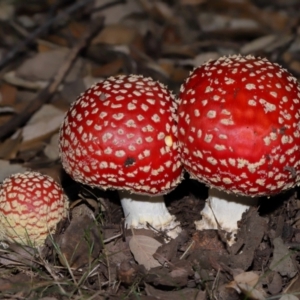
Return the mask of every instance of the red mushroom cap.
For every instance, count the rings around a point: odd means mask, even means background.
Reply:
[[[181,179],[182,169],[178,150],[177,136],[176,113],[177,104],[172,94],[165,86],[149,78],[133,75],[127,76],[121,75],[116,77],[111,77],[104,81],[96,84],[83,93],[72,105],[67,113],[60,131],[59,146],[62,163],[64,168],[76,181],[93,186],[101,187],[105,189],[126,189],[132,192],[151,195],[165,193],[173,189]]]
[[[0,238],[19,243],[39,246],[43,244],[49,233],[54,233],[58,222],[66,216],[68,204],[67,199],[62,189],[51,177],[35,172],[16,173],[4,180],[0,188]]]
[[[300,90],[297,80],[289,73],[278,65],[267,60],[250,56],[232,56],[210,61],[194,70],[181,88],[178,112],[179,116],[178,122],[180,147],[182,152],[182,161],[188,172],[194,177],[210,186],[240,194],[256,196],[274,194],[294,186],[299,182],[300,162],[300,134],[299,130]]]

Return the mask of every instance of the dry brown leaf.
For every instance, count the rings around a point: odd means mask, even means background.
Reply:
[[[176,19],[176,16],[174,16],[174,13],[170,6],[169,6],[165,3],[161,1],[156,1],[153,5],[154,10],[164,19],[170,21],[173,19],[177,20]]]
[[[265,300],[265,294],[260,283],[259,282],[259,275],[255,273],[250,271],[251,272],[244,272],[234,276],[234,281],[230,282],[227,286],[228,287],[233,288],[239,293],[243,293],[245,296],[246,294],[249,299],[260,300]]]
[[[33,90],[39,90],[45,88],[49,82],[41,80],[33,81],[32,81],[21,78],[17,76],[15,71],[12,71],[8,72],[3,75],[3,79],[7,82],[15,86]]]
[[[267,283],[268,292],[272,295],[280,295],[278,294],[282,291],[283,283],[283,279],[279,273],[278,272],[270,271],[267,275],[266,277]]]
[[[60,249],[59,253],[59,260],[65,267],[68,263],[71,267],[78,268],[90,264],[98,257],[100,252],[102,248],[102,237],[99,229],[96,222],[88,215],[81,215],[74,219],[72,219],[70,224],[65,231],[63,235],[58,236],[57,241],[56,241]]]
[[[32,267],[36,267],[37,265],[35,261],[36,249],[35,249],[31,247],[17,244],[13,243],[10,243],[8,247],[5,251],[1,251],[0,256],[0,263],[3,265],[27,265]]]
[[[257,285],[259,279],[259,275],[253,272],[244,272],[239,274],[235,276],[234,275],[234,279],[238,284],[241,283],[246,283],[251,286],[254,287]]]
[[[137,36],[137,32],[134,28],[127,27],[121,24],[114,24],[106,27],[92,40],[92,44],[99,44],[120,45],[128,45],[132,43],[136,37]]]
[[[162,54],[166,56],[169,55],[180,55],[180,56],[192,58],[195,57],[197,51],[193,45],[184,45],[186,44],[177,45],[163,44],[162,50]]]
[[[289,67],[290,70],[297,73],[300,73],[300,62],[298,60],[294,60],[290,62]]]
[[[204,11],[200,13],[198,19],[200,25],[204,32],[208,34],[215,34],[220,35],[226,33],[230,35],[235,35],[239,32],[251,32],[255,33],[257,31],[261,30],[259,23],[255,20],[250,18],[234,17],[234,18],[227,14],[220,13],[218,14]]]
[[[31,292],[38,286],[38,282],[41,280],[36,277],[30,276],[28,273],[24,272],[20,272],[13,276],[6,276],[6,275],[2,273],[0,280],[0,289],[1,295],[9,294],[28,295],[30,295],[25,293],[31,291]],[[2,299],[6,299],[5,298],[1,296]]]
[[[61,47],[59,46],[58,45],[45,40],[39,39],[37,41],[37,48],[39,53],[42,52],[46,52],[51,51],[55,49],[59,49]]]
[[[298,300],[300,299],[296,296],[291,294],[286,294],[288,295],[284,295],[280,298],[278,299],[281,300]]]
[[[161,266],[159,262],[155,259],[154,259],[153,255],[156,251],[162,244],[153,238],[147,236],[139,235],[135,235],[130,238],[129,245],[130,249],[133,254],[135,259],[140,265],[144,265],[147,270],[148,270],[155,267]]]
[[[43,138],[41,137],[40,139],[29,141],[25,143],[21,143],[20,148],[19,146],[18,159],[19,159],[23,161],[27,164],[38,155],[36,154],[42,152],[45,146],[44,136]],[[33,167],[30,164],[29,168]]]
[[[15,158],[19,149],[21,142],[22,138],[20,131],[17,131],[15,135],[7,139],[2,143],[0,145],[0,158],[7,159],[11,159]]]
[[[125,18],[128,16],[133,14],[142,12],[142,9],[140,5],[140,0],[132,0],[128,1],[123,1],[123,3],[118,3],[120,4],[110,6],[108,5],[106,9],[97,11],[92,14],[92,18],[95,19],[101,17],[104,13],[105,17],[105,25],[107,25],[115,23],[119,23]],[[105,4],[107,4],[111,3],[111,0],[95,0],[94,5],[95,9],[105,6]]]
[[[74,38],[79,39],[83,36],[87,29],[87,25],[82,22],[81,23],[73,21],[69,23],[67,28],[63,29],[67,32],[72,34]]]
[[[33,115],[27,124],[23,129],[23,134],[22,132],[23,140],[23,144],[37,139],[41,139],[55,131],[59,128],[61,124],[65,114],[64,112],[50,104],[46,104],[39,110]]]
[[[258,289],[253,287],[250,285],[246,283],[239,283],[238,286],[242,292],[242,293],[246,295],[248,299],[259,300],[264,300],[267,298],[264,296],[264,292],[262,289]]]
[[[86,89],[90,88],[92,85],[96,83],[104,80],[104,78],[97,78],[87,75],[89,76],[85,76],[83,79],[83,84],[85,88]]]
[[[44,153],[49,159],[54,160],[55,160],[59,158],[58,141],[58,133],[57,133],[52,136],[49,145],[48,143],[44,150]]]
[[[176,67],[170,75],[170,79],[179,84],[183,83],[189,75],[189,70],[186,69],[181,67]]]
[[[27,169],[22,166],[23,165],[17,164],[10,164],[10,162],[5,160],[0,160],[0,182],[1,182],[6,178],[11,175],[15,173],[21,172],[21,173],[26,171]]]
[[[38,45],[37,49],[39,53],[47,52],[53,50],[53,48],[49,45],[42,43],[38,43]],[[50,42],[49,44],[51,44]]]
[[[289,45],[293,42],[294,38],[294,36],[290,34],[286,34],[282,35],[277,35],[275,40],[263,50],[268,53],[272,53],[277,51],[281,51],[281,49],[285,49],[289,47]]]
[[[283,293],[286,294],[298,294],[296,295],[300,294],[300,276],[298,275],[294,277],[288,285],[287,288],[286,286]]]
[[[15,11],[15,5],[7,1],[1,1],[0,4],[0,21],[7,21],[12,19],[14,15]]]
[[[168,74],[165,71],[160,65],[153,61],[148,61],[150,62],[145,63],[145,67],[158,73],[162,76],[168,78]]]
[[[277,11],[268,10],[264,10],[255,5],[253,1],[246,1],[225,0],[221,1],[207,1],[207,5],[210,10],[226,11],[227,15],[235,14],[236,16],[237,14],[241,17],[251,18],[264,25],[275,30],[279,30],[282,31],[286,30],[289,19],[288,20],[288,15],[281,13]],[[272,22],[268,21],[272,19]]]
[[[273,257],[269,266],[271,270],[276,271],[281,275],[283,276],[287,276],[291,278],[295,276],[297,272],[297,268],[294,261],[292,257],[292,253],[280,237],[276,237],[273,241],[274,246]]]
[[[241,53],[247,55],[245,54],[250,54],[260,50],[262,50],[267,46],[271,44],[276,39],[276,35],[272,34],[268,35],[266,35],[253,40],[252,40],[244,45],[240,50]]]
[[[0,104],[3,105],[13,105],[15,102],[16,100],[17,88],[9,84],[3,83],[0,87]]]
[[[94,77],[108,77],[117,74],[121,69],[124,65],[124,59],[120,58],[118,58],[104,65],[100,66],[92,67],[91,71],[91,75]]]
[[[132,258],[131,254],[127,245],[122,239],[112,240],[112,241],[106,244],[105,245],[105,251],[106,255],[110,257],[110,263],[115,266],[119,265],[124,261],[126,261]],[[111,230],[108,235],[107,232],[110,231],[106,229],[104,232],[107,236],[107,238],[109,238],[116,235],[116,231],[115,230]]]
[[[35,82],[38,80],[43,81],[47,81],[53,78],[58,70],[64,62],[66,58],[69,54],[69,49],[65,48],[59,48],[51,51],[44,52],[38,53],[34,56],[24,61],[17,70],[15,74],[17,78]],[[81,71],[83,67],[83,60],[79,57],[74,64],[65,79],[65,81],[69,82],[73,81],[80,76]]]
[[[64,37],[60,35],[52,34],[47,36],[47,41],[49,41],[49,42],[57,45],[63,47],[68,47],[69,45],[69,44],[68,40]]]
[[[175,69],[174,60],[160,59],[162,60],[158,60],[158,64],[161,70],[163,70],[164,73],[168,75],[168,77],[170,77],[172,73],[173,73]]]

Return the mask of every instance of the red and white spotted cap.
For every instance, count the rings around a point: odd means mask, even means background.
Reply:
[[[59,147],[62,164],[67,173],[75,180],[82,183],[107,189],[124,189],[132,192],[149,195],[164,194],[175,188],[181,179],[182,175],[182,168],[178,151],[176,115],[177,104],[173,95],[164,85],[150,78],[134,75],[122,75],[111,77],[94,85],[81,95],[72,105],[66,115],[60,131]]]
[[[300,173],[300,89],[297,80],[288,72],[280,66],[265,59],[246,56],[235,55],[210,61],[194,70],[181,88],[179,97],[180,101],[178,110],[179,118],[178,122],[180,147],[182,152],[182,161],[188,172],[194,177],[210,186],[240,194],[256,196],[274,194],[294,186],[299,183]]]
[[[51,177],[35,172],[16,173],[4,180],[0,188],[0,239],[31,245],[39,246],[43,244],[48,234],[55,232],[57,223],[67,215],[68,200],[62,189]]]

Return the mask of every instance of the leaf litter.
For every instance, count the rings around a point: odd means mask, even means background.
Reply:
[[[133,234],[129,241],[129,245],[131,252],[132,252],[135,259],[139,264],[144,265],[147,270],[149,270],[153,268],[161,266],[161,265],[153,256],[158,248],[158,247],[162,245],[162,244],[153,238],[146,236]]]
[[[0,299],[147,299],[218,299],[222,300],[247,299],[274,299],[289,300],[300,299],[299,261],[300,237],[300,202],[297,188],[287,193],[261,200],[258,209],[250,209],[241,220],[236,242],[231,248],[225,244],[226,234],[220,230],[195,231],[194,222],[199,219],[207,194],[207,187],[188,178],[174,191],[165,197],[169,209],[181,223],[183,231],[176,239],[166,242],[164,233],[150,230],[124,230],[124,218],[116,192],[88,188],[73,181],[63,172],[59,159],[57,144],[58,131],[65,112],[78,95],[92,84],[109,76],[136,73],[152,77],[166,84],[176,93],[191,70],[210,59],[215,59],[223,55],[241,53],[267,57],[279,63],[300,79],[299,1],[228,0],[212,1],[203,0],[157,1],[143,0],[111,1],[105,0],[64,2],[53,0],[44,0],[39,2],[4,1],[0,6],[1,29],[0,66],[1,71],[0,94],[0,181],[14,173],[32,169],[49,174],[62,184],[72,203],[69,218],[61,223],[56,234],[48,239],[44,247],[39,250],[1,242],[0,257]],[[94,26],[100,27],[91,35]]]

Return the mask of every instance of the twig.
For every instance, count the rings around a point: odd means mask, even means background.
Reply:
[[[83,0],[79,2],[76,2],[63,11],[58,14],[58,15],[54,17],[50,17],[46,22],[41,25],[35,30],[27,35],[25,39],[19,42],[0,62],[0,70],[2,69],[11,61],[21,52],[25,50],[27,46],[37,39],[39,37],[55,23],[59,23],[60,21],[64,20],[72,14],[88,4],[90,2],[95,0]],[[125,1],[113,1],[110,3],[105,4],[97,8],[89,11],[93,14],[94,12],[104,10],[110,7],[124,2]],[[22,34],[25,34],[24,29]]]
[[[94,29],[90,29],[78,42],[70,51],[67,57],[65,62],[59,69],[54,77],[46,88],[40,91],[36,97],[30,102],[20,114],[14,116],[7,122],[0,127],[0,139],[2,139],[13,133],[17,128],[25,124],[29,119],[36,111],[42,107],[42,105],[49,102],[61,83],[62,82],[81,51],[81,50],[87,46],[91,38],[103,28],[103,19]]]
[[[124,233],[120,233],[118,234],[113,236],[104,240],[103,239],[103,244],[105,244],[112,241],[113,240],[114,240],[122,236],[123,234]]]
[[[16,56],[26,48],[26,46],[30,44],[38,37],[50,27],[55,23],[61,21],[61,20],[65,20],[66,16],[70,15],[84,6],[89,2],[93,0],[82,0],[84,1],[76,2],[65,10],[58,14],[56,17],[48,19],[45,23],[38,27],[38,28],[28,35],[26,39],[18,43],[4,58],[0,63],[0,69],[1,69]]]
[[[194,241],[192,241],[190,245],[189,245],[185,251],[180,257],[179,259],[182,260],[186,255],[193,245],[194,243]]]

